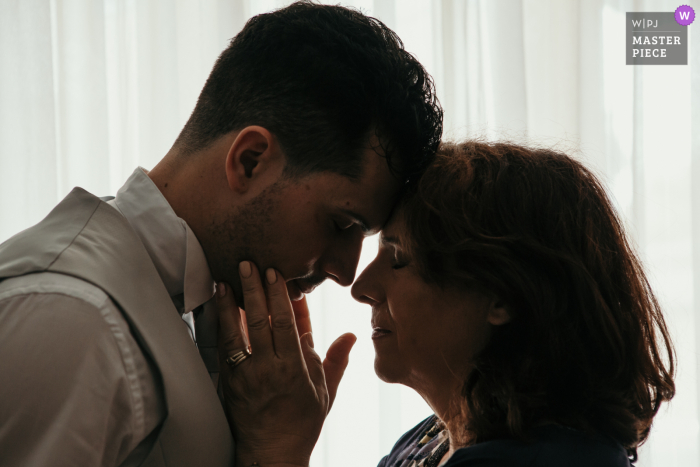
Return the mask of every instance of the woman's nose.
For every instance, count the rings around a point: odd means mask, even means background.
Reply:
[[[351,294],[358,302],[370,305],[374,305],[381,302],[382,293],[380,284],[374,278],[372,268],[374,261],[362,272],[351,288]]]

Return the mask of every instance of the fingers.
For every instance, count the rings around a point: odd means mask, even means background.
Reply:
[[[292,301],[292,306],[294,313],[297,330],[299,336],[303,336],[304,334],[312,332],[311,320],[308,306],[305,295],[300,300]]]
[[[303,354],[309,376],[312,382],[319,393],[327,393],[323,365],[322,361],[314,349],[313,335],[309,332],[301,336],[300,341]]]
[[[297,356],[297,360],[301,365],[301,359],[299,353],[300,346],[294,318],[294,314],[287,290],[285,281],[279,273],[271,268],[266,271],[264,277],[266,284],[265,290],[256,266],[251,261],[242,261],[239,268],[244,299],[248,333],[252,350],[257,355],[267,355],[274,354],[281,358],[289,356]]]
[[[292,355],[298,355],[300,346],[299,339],[297,332],[292,304],[289,298],[285,281],[278,272],[271,268],[265,272],[265,278],[267,285],[267,294],[269,306],[270,324],[276,353],[278,357],[283,358]]]
[[[252,350],[256,355],[265,358],[274,352],[272,337],[270,333],[270,324],[266,297],[257,268],[251,261],[242,261],[239,266],[239,273],[241,280],[243,296],[249,339]]]
[[[219,333],[217,341],[220,358],[222,362],[228,357],[248,347],[247,340],[245,336],[244,326],[241,320],[240,311],[230,287],[223,283],[217,284],[215,303],[219,321]]]
[[[329,398],[329,412],[336,396],[338,387],[343,376],[346,368],[349,362],[349,354],[357,339],[355,335],[351,333],[347,333],[342,335],[332,343],[327,352],[323,365]]]

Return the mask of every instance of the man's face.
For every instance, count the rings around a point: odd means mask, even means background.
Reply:
[[[298,178],[281,178],[252,200],[232,213],[214,216],[210,232],[216,246],[209,245],[208,259],[215,279],[230,283],[238,299],[242,298],[238,269],[239,261],[252,260],[262,272],[271,267],[277,269],[286,280],[290,298],[297,300],[328,278],[344,286],[350,286],[354,279],[364,237],[378,232],[389,217],[399,191],[399,184],[390,172],[385,158],[368,148],[364,156],[363,175],[356,181],[331,172],[321,172]]]

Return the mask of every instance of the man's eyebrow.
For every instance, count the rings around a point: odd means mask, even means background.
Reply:
[[[370,228],[369,224],[363,216],[355,212],[346,209],[342,209],[341,212],[350,217],[359,225],[361,229],[365,234],[370,234],[374,231]]]

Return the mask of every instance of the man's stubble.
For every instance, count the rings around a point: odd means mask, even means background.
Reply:
[[[274,234],[279,235],[279,232],[272,232],[274,221],[280,210],[280,198],[289,181],[281,180],[268,187],[246,204],[219,216],[212,216],[209,232],[210,245],[205,250],[213,278],[218,282],[227,282],[233,289],[238,303],[242,304],[242,296],[239,273],[239,262],[247,260],[251,261],[260,267],[265,267],[267,263],[274,260],[272,246],[275,242]]]

